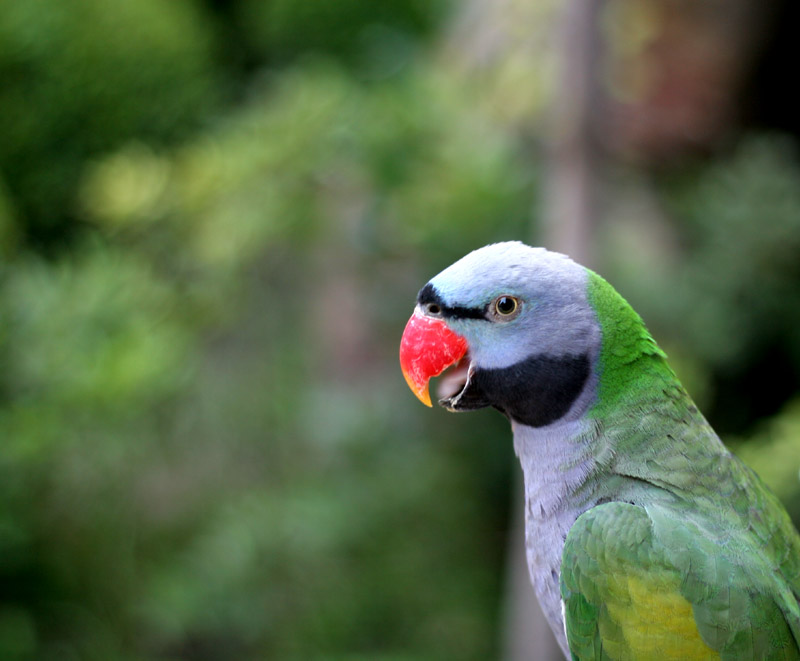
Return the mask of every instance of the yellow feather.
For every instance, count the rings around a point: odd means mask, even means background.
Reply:
[[[676,591],[667,591],[663,585],[657,586],[636,576],[621,577],[620,583],[627,583],[627,599],[611,599],[606,602],[608,613],[620,629],[624,639],[624,643],[602,635],[604,646],[610,657],[618,659],[653,659],[659,661],[683,661],[720,659],[719,654],[705,644],[698,632],[690,603]],[[613,591],[619,597],[619,584]]]

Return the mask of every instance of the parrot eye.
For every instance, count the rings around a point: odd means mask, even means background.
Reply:
[[[426,306],[426,310],[428,314],[434,315],[438,315],[441,313],[441,309],[439,305],[435,303],[431,303]]]
[[[507,321],[517,316],[520,309],[519,302],[517,298],[510,296],[504,295],[497,298],[494,302],[492,309],[492,316],[496,319]]]

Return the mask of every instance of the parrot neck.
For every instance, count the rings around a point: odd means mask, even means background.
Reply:
[[[520,461],[524,478],[525,502],[525,543],[528,566],[532,583],[544,613],[562,649],[568,655],[562,617],[559,581],[563,545],[569,530],[578,516],[596,502],[588,485],[600,483],[592,479],[596,463],[593,455],[592,440],[597,434],[591,421],[583,417],[566,421],[562,420],[545,427],[532,427],[512,422],[515,451]]]
[[[612,478],[630,479],[664,489],[678,496],[700,485],[712,489],[716,471],[697,471],[698,462],[704,459],[717,460],[730,455],[697,408],[666,361],[666,357],[634,310],[607,282],[595,274],[591,274],[588,292],[601,329],[601,346],[594,369],[597,386],[594,401],[585,413],[597,434],[592,443],[595,465],[593,470],[598,479],[607,482]]]

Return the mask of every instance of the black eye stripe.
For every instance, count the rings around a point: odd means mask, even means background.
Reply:
[[[486,319],[486,309],[460,306],[449,306],[444,303],[433,285],[429,282],[420,291],[417,298],[417,303],[421,306],[438,306],[439,310],[435,313],[447,318],[456,319],[461,318]]]
[[[446,306],[442,307],[442,315],[449,318],[461,318],[486,319],[485,309],[481,308],[455,307]]]

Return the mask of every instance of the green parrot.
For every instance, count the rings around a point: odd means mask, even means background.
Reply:
[[[800,538],[783,507],[757,476],[726,449],[667,364],[666,357],[630,305],[602,277],[559,254],[515,242],[493,244],[470,253],[430,280],[419,292],[416,308],[402,336],[400,363],[409,386],[429,407],[428,381],[450,367],[439,383],[440,404],[453,412],[492,406],[506,415],[512,427],[514,447],[524,472],[527,559],[532,583],[545,614],[566,656],[578,660],[800,659]]]

